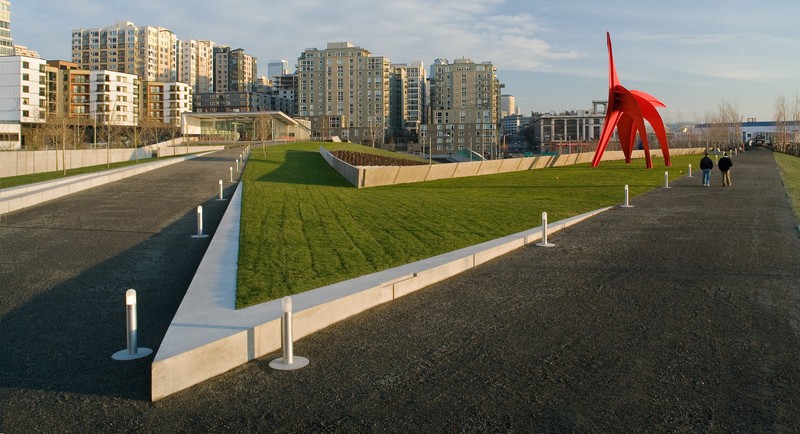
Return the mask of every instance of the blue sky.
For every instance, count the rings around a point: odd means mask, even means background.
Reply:
[[[104,0],[12,0],[12,34],[15,43],[37,50],[43,58],[70,60],[71,29],[104,27],[119,21],[169,28],[183,39],[206,39],[240,48],[258,57],[260,74],[265,75],[268,61],[287,58],[292,66],[305,47],[325,48],[327,42],[348,41],[399,64],[420,60],[428,67],[435,58],[469,58],[476,62],[492,61],[505,88],[502,92],[514,95],[523,112],[591,108],[591,100],[607,98],[608,70],[605,31],[611,32],[617,70],[623,86],[653,94],[668,106],[661,112],[666,122],[701,120],[725,101],[735,106],[743,117],[772,120],[775,100],[782,95],[792,102],[800,90],[800,34],[796,22],[800,12],[800,3],[787,1],[758,2],[735,0],[674,1],[570,0],[442,0],[438,1],[318,0],[265,1],[261,0],[135,0],[121,3]]]

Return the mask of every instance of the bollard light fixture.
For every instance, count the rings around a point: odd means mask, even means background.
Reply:
[[[193,238],[205,238],[209,236],[203,233],[203,210],[202,206],[198,206],[196,210],[197,216],[197,234],[190,236]]]
[[[127,346],[125,350],[120,350],[112,355],[112,359],[121,361],[130,360],[146,357],[152,353],[152,349],[143,347],[138,347],[137,303],[136,291],[133,289],[128,289],[125,294],[126,308],[126,334]]]
[[[270,367],[277,370],[295,370],[306,366],[310,361],[303,357],[294,357],[293,352],[292,319],[292,300],[290,296],[287,296],[282,299],[281,337],[283,356],[274,360],[269,363]]]
[[[623,208],[629,208],[633,207],[629,202],[629,186],[626,184],[624,187],[624,204],[620,206]]]
[[[554,247],[554,244],[548,242],[547,235],[548,226],[547,217],[547,213],[542,211],[542,241],[535,246],[542,247]]]
[[[219,201],[223,201],[227,200],[223,197],[223,182],[221,179],[218,181],[219,191],[218,198],[215,200]]]

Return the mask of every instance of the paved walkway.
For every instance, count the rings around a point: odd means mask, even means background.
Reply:
[[[269,356],[151,405],[147,400],[147,361],[121,365],[109,355],[124,346],[121,300],[125,287],[143,288],[141,324],[156,324],[150,331],[142,330],[141,344],[156,347],[191,277],[187,270],[200,261],[192,249],[193,205],[171,217],[174,224],[148,224],[132,217],[116,219],[114,227],[99,223],[105,217],[124,214],[112,204],[131,188],[104,195],[103,205],[90,206],[89,199],[68,199],[49,212],[45,206],[6,216],[0,224],[2,282],[15,279],[0,292],[0,431],[277,432],[428,431],[438,432],[539,431],[764,431],[797,432],[800,428],[800,244],[793,215],[770,152],[759,149],[734,158],[733,187],[723,188],[716,170],[710,188],[701,188],[698,174],[634,199],[632,209],[617,208],[552,236],[556,248],[524,248],[451,279],[345,321],[295,343],[295,354],[310,358],[310,366],[292,373],[268,369]],[[71,258],[76,251],[97,253],[101,263],[92,266]],[[177,165],[205,164],[213,172],[213,159]],[[161,184],[176,177],[165,168]],[[131,272],[142,277],[137,282],[124,282]],[[142,206],[155,194],[140,193]],[[108,289],[106,281],[121,282]]]
[[[0,283],[0,399],[3,413],[10,409],[8,399],[18,391],[42,393],[73,393],[143,399],[148,397],[145,380],[149,378],[149,359],[123,364],[111,360],[110,354],[126,347],[124,293],[129,288],[137,289],[139,302],[140,345],[156,349],[209,243],[209,239],[191,239],[197,230],[196,207],[203,204],[205,233],[213,233],[228,203],[213,201],[219,191],[219,179],[230,181],[229,168],[242,150],[234,148],[121,180],[0,217]],[[236,186],[232,183],[224,182],[228,197]],[[11,432],[12,425],[0,426],[0,432]]]

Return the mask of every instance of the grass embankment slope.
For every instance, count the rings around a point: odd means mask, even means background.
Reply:
[[[244,195],[240,241],[237,307],[248,306],[408,263],[539,226],[542,212],[546,211],[550,222],[623,202],[623,185],[629,184],[631,197],[664,184],[663,160],[656,159],[652,170],[645,169],[642,159],[627,165],[622,162],[603,162],[598,169],[583,165],[356,190],[318,155],[319,143],[304,143],[268,148],[265,155],[261,149],[253,150],[244,175]],[[674,157],[670,178],[675,179],[685,174],[687,165],[696,162],[697,156]],[[326,143],[326,148],[377,152],[357,145]]]
[[[786,187],[795,212],[796,217],[800,220],[800,157],[796,157],[791,155],[779,153],[774,154],[779,167],[781,171],[782,178]]]

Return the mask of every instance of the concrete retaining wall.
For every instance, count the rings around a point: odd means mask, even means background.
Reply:
[[[186,146],[182,138],[177,138],[169,141],[136,149],[131,148],[109,149],[102,148],[77,150],[7,151],[0,152],[0,178],[63,170],[64,165],[62,160],[66,160],[66,169],[71,169],[127,161],[150,158],[155,156],[164,157],[221,150],[225,146]]]
[[[579,164],[589,164],[594,156],[594,152],[567,154],[556,156],[544,156],[508,159],[430,165],[410,166],[352,166],[330,154],[324,147],[320,147],[320,152],[329,164],[356,187],[361,188],[436,180],[480,175],[484,175]],[[702,153],[706,148],[680,148],[670,150],[670,155],[673,156]],[[602,161],[623,160],[624,156],[623,151],[605,151]],[[632,159],[641,159],[645,157],[643,149],[632,153]]]
[[[38,204],[73,193],[146,172],[193,158],[198,155],[189,155],[182,157],[178,157],[95,173],[66,177],[55,180],[19,186],[0,190],[0,215]]]

